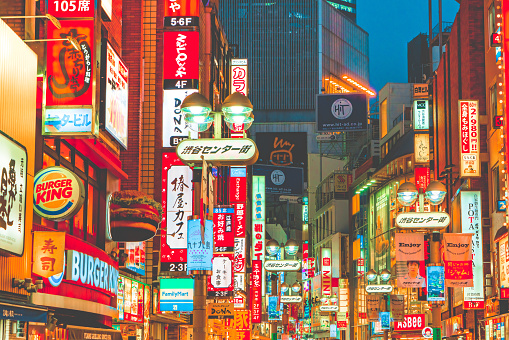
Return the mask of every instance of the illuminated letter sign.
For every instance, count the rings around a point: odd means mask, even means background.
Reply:
[[[66,279],[97,288],[117,293],[117,288],[119,273],[117,269],[99,259],[74,250],[67,250],[67,262]]]
[[[479,108],[478,101],[468,100],[459,100],[459,107],[460,159],[460,177],[480,177],[480,162],[479,158],[480,154],[479,117]]]
[[[239,92],[247,96],[248,94],[248,63],[247,59],[231,59],[231,66],[230,77],[231,79],[230,84],[231,92]]]
[[[225,139],[212,139],[203,138],[195,140],[186,139],[181,141],[177,147],[177,155],[184,163],[189,164],[200,163],[204,160],[209,163],[219,166],[232,165],[250,165],[255,163],[258,158],[258,150],[255,143],[251,139],[245,138],[241,138],[233,139],[229,138]]]
[[[197,133],[189,129],[184,119],[184,115],[181,111],[181,105],[183,100],[189,95],[198,91],[192,89],[190,90],[164,90],[163,109],[163,116],[162,129],[163,147],[176,147],[181,140],[188,138],[190,131],[192,136],[197,137]]]
[[[198,26],[199,22],[198,20],[199,18],[200,0],[164,0],[164,16],[165,14],[164,23],[164,27],[179,27]]]
[[[172,31],[170,32],[164,32],[164,69],[163,73],[164,79],[164,90],[175,89],[186,89],[197,88],[199,76],[199,33],[194,31]]]
[[[428,130],[429,128],[429,112],[428,101],[427,99],[425,100],[414,100],[413,106],[414,124],[414,130]]]
[[[95,0],[47,0],[47,13],[52,15],[58,18],[93,18],[95,9]],[[101,1],[105,3],[105,0]]]
[[[321,266],[320,271],[321,269],[322,285],[322,295],[328,296],[332,296],[332,280],[331,273],[332,269],[331,248],[321,248]]]

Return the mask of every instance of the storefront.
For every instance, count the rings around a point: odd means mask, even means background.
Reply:
[[[113,319],[113,328],[121,331],[122,337],[125,340],[131,337],[137,337],[135,339],[148,340],[150,332],[150,305],[151,291],[150,286],[121,274],[118,279],[117,307],[118,313],[118,318]]]

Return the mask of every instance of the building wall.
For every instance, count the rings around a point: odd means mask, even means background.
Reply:
[[[418,35],[407,44],[408,75],[408,83],[418,83],[425,82],[429,78],[430,70],[429,62],[430,58],[428,44],[428,35],[424,33],[421,33]]]
[[[404,107],[412,107],[412,102],[413,84],[403,83],[388,83],[379,91],[379,102],[381,103],[379,123],[380,125],[380,140],[382,140],[387,133],[395,126],[394,121],[396,119],[404,112]],[[385,125],[385,129],[381,127]]]

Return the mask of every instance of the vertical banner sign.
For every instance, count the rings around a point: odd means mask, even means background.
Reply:
[[[328,296],[332,296],[332,267],[331,248],[321,248],[321,268],[320,268],[322,275],[322,280],[321,284],[322,288],[322,295]]]
[[[422,189],[423,193],[425,190],[430,182],[430,168],[428,167],[415,167],[414,171],[415,175],[415,183],[418,190]]]
[[[404,300],[405,302],[405,296],[403,295],[391,295],[390,298],[390,305],[392,317],[395,320],[402,320],[404,319],[405,305]]]
[[[265,272],[263,268],[265,249],[265,176],[252,176],[253,183],[252,196],[252,217],[253,223],[252,238],[252,259],[261,261],[261,276],[262,294],[265,290]]]
[[[235,238],[234,257],[234,272],[237,273],[245,273],[246,271],[246,239],[244,238]]]
[[[248,59],[231,59],[231,69],[230,76],[231,80],[230,83],[230,87],[232,92],[239,92],[247,96],[248,94]]]
[[[198,18],[199,18],[200,0],[164,0],[164,27],[179,27],[198,26],[199,23]]]
[[[195,89],[190,89],[186,90],[164,90],[163,101],[162,139],[162,147],[176,147],[181,140],[188,138],[190,133],[192,137],[197,137],[197,132],[192,131],[187,125],[184,119],[184,115],[181,111],[181,105],[184,99],[189,95],[198,91]]]
[[[95,55],[93,47],[95,43],[93,20],[66,20],[61,22],[62,29],[58,29],[52,25],[48,25],[48,39],[61,39],[69,36],[77,40],[81,51],[76,50],[69,41],[48,41],[47,46],[47,79],[44,110],[43,115],[43,135],[89,135],[98,133],[98,118],[94,113],[94,99]]]
[[[414,124],[414,130],[429,130],[429,114],[428,99],[423,99],[421,100],[414,100],[413,104]]]
[[[145,288],[144,310],[144,340],[149,340],[150,338],[150,308],[151,304],[150,295],[151,295],[150,290],[150,286],[146,285]]]
[[[425,269],[427,269],[427,301],[445,301],[445,272],[443,266],[429,266]]]
[[[234,203],[235,210],[234,221],[234,229],[235,237],[246,237],[246,203]]]
[[[207,291],[207,296],[213,298],[226,297],[231,296],[234,289],[233,270],[233,254],[222,253],[214,255],[212,262],[212,276],[207,276],[208,284]]]
[[[193,196],[192,195],[192,169],[185,165],[180,161],[175,153],[163,153],[162,190],[162,203],[164,211],[164,215],[162,221],[161,246],[161,263],[163,271],[186,271],[187,257],[188,236],[187,225],[188,217],[192,215]]]
[[[213,209],[214,230],[214,252],[217,253],[229,252],[233,252],[235,244],[234,237],[233,220],[234,214],[234,210],[233,206],[218,206]]]
[[[163,72],[164,80],[164,90],[177,89],[193,89],[197,88],[199,76],[199,33],[195,31],[169,31],[164,33],[164,68]]]
[[[401,288],[420,288],[425,287],[425,269],[424,262],[425,258],[424,251],[424,234],[406,233],[395,233],[396,258],[397,280],[397,286]]]
[[[247,174],[246,167],[230,167],[229,193],[230,203],[245,203],[247,196],[247,187],[246,183],[247,179]]]
[[[414,136],[414,150],[415,162],[418,163],[428,163],[430,159],[430,149],[429,134],[427,133],[416,133]]]
[[[106,69],[103,86],[105,89],[102,109],[104,116],[104,128],[125,148],[127,148],[128,132],[128,69],[108,41],[105,45],[106,53]]]
[[[33,234],[34,243],[33,244],[33,274],[48,278],[56,274],[61,273],[64,266],[65,238],[65,232],[49,232],[35,231]]]
[[[499,32],[503,38],[502,51],[500,51],[500,57],[501,57],[503,52],[505,56],[509,55],[509,25],[506,24],[509,22],[509,0],[501,0],[502,10],[502,22],[504,23],[502,26],[503,32]],[[503,68],[504,72],[504,79],[509,79],[509,67],[505,58],[500,58],[504,63],[505,64]],[[506,119],[504,122],[505,128],[504,135],[508,136],[509,130],[509,125]],[[509,91],[504,91],[505,98],[505,103],[509,103]],[[506,164],[509,164],[509,153],[505,151],[505,160]],[[506,207],[509,202],[506,198]],[[500,49],[498,46],[497,48],[499,51]]]
[[[464,309],[484,309],[484,285],[481,283],[484,281],[483,268],[483,247],[482,240],[481,219],[482,215],[481,208],[481,191],[460,191],[461,219],[462,233],[473,233],[472,238],[472,270],[474,286],[464,288]]]
[[[187,221],[188,233],[187,264],[187,268],[188,272],[195,271],[212,271],[213,244],[214,242],[213,235],[213,222],[209,220],[205,220],[204,237],[202,240],[201,223],[201,219],[193,219]]]
[[[460,177],[480,177],[479,142],[479,108],[478,101],[470,100],[459,100],[459,106],[460,150]]]
[[[245,309],[241,310],[235,310],[234,313],[234,326],[237,333],[237,339],[242,340],[240,339],[245,340],[251,339],[250,334],[251,329],[250,316],[250,311]]]
[[[461,234],[443,233],[444,252],[445,274],[445,283],[446,287],[473,287],[472,258],[472,234]]]
[[[261,323],[262,305],[262,269],[263,265],[261,260],[253,260],[252,265],[251,284],[250,286],[251,290],[250,294],[251,298],[251,310],[252,314],[251,316],[251,320],[253,324],[257,324]]]
[[[367,317],[369,321],[378,321],[379,317],[380,297],[380,295],[367,295],[366,297],[367,311]]]

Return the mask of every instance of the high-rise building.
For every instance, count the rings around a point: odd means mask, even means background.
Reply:
[[[408,75],[408,82],[413,83],[421,83],[426,82],[430,74],[430,65],[429,56],[430,58],[428,43],[428,34],[422,33],[418,35],[407,44]]]
[[[237,44],[239,57],[248,59],[250,72],[249,97],[253,104],[256,123],[269,122],[286,122],[290,121],[311,122],[315,120],[315,95],[323,91],[330,93],[354,90],[350,83],[342,80],[342,75],[347,75],[364,84],[368,83],[369,75],[368,60],[368,34],[347,17],[345,12],[334,7],[331,1],[319,0],[288,0],[265,2],[250,0],[224,0],[219,3],[219,13],[229,41],[233,44]],[[335,5],[345,2],[355,8],[355,1],[334,1]]]
[[[341,11],[346,16],[355,22],[356,22],[356,0],[327,0],[327,2],[333,6],[335,8]]]

